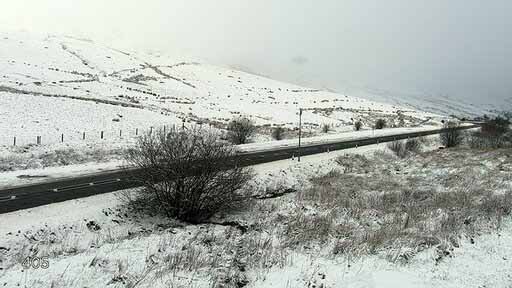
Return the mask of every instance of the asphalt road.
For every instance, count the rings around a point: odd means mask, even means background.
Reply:
[[[136,172],[136,170],[126,171],[120,170],[115,171],[60,180],[0,190],[0,214],[59,202],[112,192],[135,187],[139,185],[131,181],[130,173]],[[363,146],[370,145],[404,139],[437,134],[441,133],[443,129],[432,130],[395,135],[365,138],[354,140],[308,145],[302,146],[301,151],[302,156],[317,154]],[[242,158],[242,165],[249,166],[281,160],[289,159],[293,156],[298,156],[298,146],[293,147],[286,147],[254,152],[245,152],[241,154]],[[478,126],[463,126],[459,129],[471,129]]]

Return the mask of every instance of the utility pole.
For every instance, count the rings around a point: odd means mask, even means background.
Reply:
[[[303,110],[301,107],[299,110],[299,138],[298,155],[298,162],[302,161],[301,160],[301,146],[302,128],[302,116]]]

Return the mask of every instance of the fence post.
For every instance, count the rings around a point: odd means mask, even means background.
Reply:
[[[104,139],[104,131],[101,131],[101,139]]]
[[[16,136],[14,136],[13,146],[16,146]]]
[[[150,127],[150,133],[151,135],[153,131],[153,127]]]
[[[136,128],[136,130],[135,133],[136,131],[135,135],[138,136],[138,128]]]
[[[122,136],[122,130],[120,130],[119,135],[120,139]]]
[[[64,135],[62,132],[61,137],[61,141],[63,144],[64,140]]]
[[[83,132],[83,140],[86,140],[86,134],[87,133]]]

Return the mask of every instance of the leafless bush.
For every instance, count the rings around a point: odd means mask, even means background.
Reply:
[[[440,138],[441,142],[444,146],[448,148],[455,147],[459,145],[463,142],[464,138],[464,136],[462,132],[459,128],[461,128],[459,124],[455,122],[447,122],[444,126],[444,131],[440,134]]]
[[[194,128],[186,132],[174,130],[169,133],[160,132],[145,135],[139,139],[138,145],[127,152],[126,159],[129,164],[139,170],[133,174],[134,179],[144,187],[139,198],[147,205],[156,211],[160,211],[171,217],[193,223],[199,223],[208,219],[216,213],[225,209],[237,207],[246,198],[241,191],[242,187],[252,178],[252,171],[240,167],[240,159],[234,147],[223,142],[218,142],[215,132]]]
[[[256,129],[254,122],[247,118],[241,117],[240,118],[234,119],[228,124],[228,137],[232,143],[237,145],[242,144],[246,144],[251,136],[255,133]]]
[[[386,120],[385,120],[381,118],[376,121],[375,126],[374,128],[377,129],[384,129],[387,125],[387,124]]]
[[[394,141],[387,144],[388,149],[395,153],[395,155],[396,155],[401,158],[405,158],[407,154],[406,146],[404,142],[402,141]]]
[[[420,139],[414,138],[409,138],[405,143],[405,150],[414,153],[419,153],[421,150],[422,143]]]
[[[360,131],[362,129],[363,125],[361,121],[357,121],[354,123],[354,127],[355,131]]]
[[[510,121],[504,118],[498,117],[493,120],[490,120],[484,123],[479,131],[470,134],[468,138],[468,143],[471,148],[480,149],[493,149],[509,147],[512,145],[512,136],[510,132]]]
[[[501,135],[485,134],[480,131],[477,131],[470,134],[467,138],[467,142],[470,147],[474,149],[495,149],[508,147],[512,144],[508,135]]]
[[[502,135],[506,133],[510,130],[510,121],[507,119],[500,117],[496,117],[495,119],[487,121],[482,125],[481,129],[480,129],[482,134],[489,135],[493,135],[498,136]]]
[[[421,143],[418,139],[414,138],[412,138],[405,141],[394,141],[387,144],[388,149],[395,153],[398,157],[403,158],[404,158],[412,153],[417,153],[421,151]]]
[[[284,132],[285,132],[283,127],[279,126],[277,127],[275,127],[272,132],[272,138],[276,140],[282,140],[284,136]]]

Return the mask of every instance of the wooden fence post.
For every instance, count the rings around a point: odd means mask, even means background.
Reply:
[[[137,137],[138,135],[138,129],[137,127],[135,132],[137,133],[135,133]]]
[[[61,137],[61,141],[63,144],[64,140],[64,135],[62,132]]]
[[[83,133],[82,137],[83,135],[83,140],[86,140],[86,134],[84,131]]]
[[[120,130],[119,135],[120,139],[122,136],[122,130]]]
[[[16,146],[16,136],[14,136],[13,146]]]
[[[101,131],[101,139],[104,139],[104,131]]]

